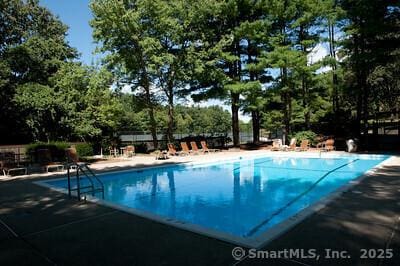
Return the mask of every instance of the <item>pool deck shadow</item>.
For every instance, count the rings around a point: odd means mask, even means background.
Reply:
[[[309,217],[261,249],[265,251],[291,249],[302,249],[306,252],[314,248],[320,256],[319,260],[311,258],[257,259],[246,257],[239,261],[233,259],[231,253],[234,245],[173,227],[117,210],[88,202],[79,202],[70,199],[65,195],[32,183],[43,178],[0,180],[0,265],[260,265],[400,265],[400,158],[396,157],[374,174],[366,178],[331,202],[324,208]],[[394,249],[394,257],[389,259],[361,259],[362,249]],[[330,259],[326,257],[326,249],[338,251],[346,251],[346,258]]]

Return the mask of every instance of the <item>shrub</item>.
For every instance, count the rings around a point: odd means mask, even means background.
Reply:
[[[77,153],[81,157],[93,156],[94,152],[93,151],[93,145],[90,143],[80,143],[75,145]]]
[[[27,145],[26,148],[26,153],[32,162],[37,162],[39,161],[38,154],[38,150],[43,149],[47,149],[49,150],[51,155],[51,159],[54,161],[66,161],[65,153],[65,149],[69,147],[70,145],[69,143],[65,142],[54,142],[46,143],[42,142],[38,142],[36,143],[32,143]]]
[[[290,136],[290,138],[296,138],[297,144],[298,145],[300,145],[301,141],[305,139],[309,140],[311,145],[316,145],[317,139],[317,134],[312,131],[298,131],[300,132],[296,132],[295,134]]]
[[[134,145],[135,149],[135,153],[148,153],[148,147],[146,143],[144,142],[142,143],[135,143]]]

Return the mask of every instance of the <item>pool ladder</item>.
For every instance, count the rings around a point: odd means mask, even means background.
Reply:
[[[88,166],[87,164],[79,163],[69,163],[67,168],[68,184],[68,195],[71,199],[72,195],[72,192],[75,191],[78,199],[79,200],[83,199],[86,200],[86,194],[90,194],[94,197],[96,193],[101,193],[103,200],[104,198],[104,184],[94,173]],[[75,173],[76,181],[76,187],[71,187],[71,174],[70,169],[75,167],[76,171]],[[88,186],[81,184],[81,182],[85,177],[89,182]]]

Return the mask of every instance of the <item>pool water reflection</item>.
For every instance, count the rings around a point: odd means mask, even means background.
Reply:
[[[273,158],[269,157],[252,159],[244,159],[205,165],[189,166],[184,165],[145,169],[146,170],[105,174],[99,176],[105,185],[105,200],[112,203],[157,215],[163,217],[201,226],[245,238],[257,236],[273,226],[284,221],[300,211],[321,199],[378,164],[387,158],[383,156],[368,158],[360,158],[356,160],[352,157],[345,157],[325,159],[315,158]],[[47,181],[47,183],[53,186],[66,188],[66,180]],[[327,176],[320,180],[325,175]]]

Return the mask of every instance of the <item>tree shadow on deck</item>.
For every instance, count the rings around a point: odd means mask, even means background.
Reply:
[[[289,265],[299,263],[310,265],[399,265],[400,256],[396,250],[400,247],[400,233],[399,229],[400,213],[400,165],[388,165],[382,167],[378,172],[360,182],[331,202],[325,207],[265,246],[262,250],[272,251],[270,250],[303,249],[306,253],[310,250],[315,250],[320,255],[320,259],[292,257],[292,261],[288,260],[282,261],[274,259],[246,259],[239,265]],[[372,254],[368,254],[362,258],[365,249],[372,249],[376,250],[393,248],[393,258],[377,258]],[[329,257],[329,250],[346,251],[345,257],[337,258]]]

